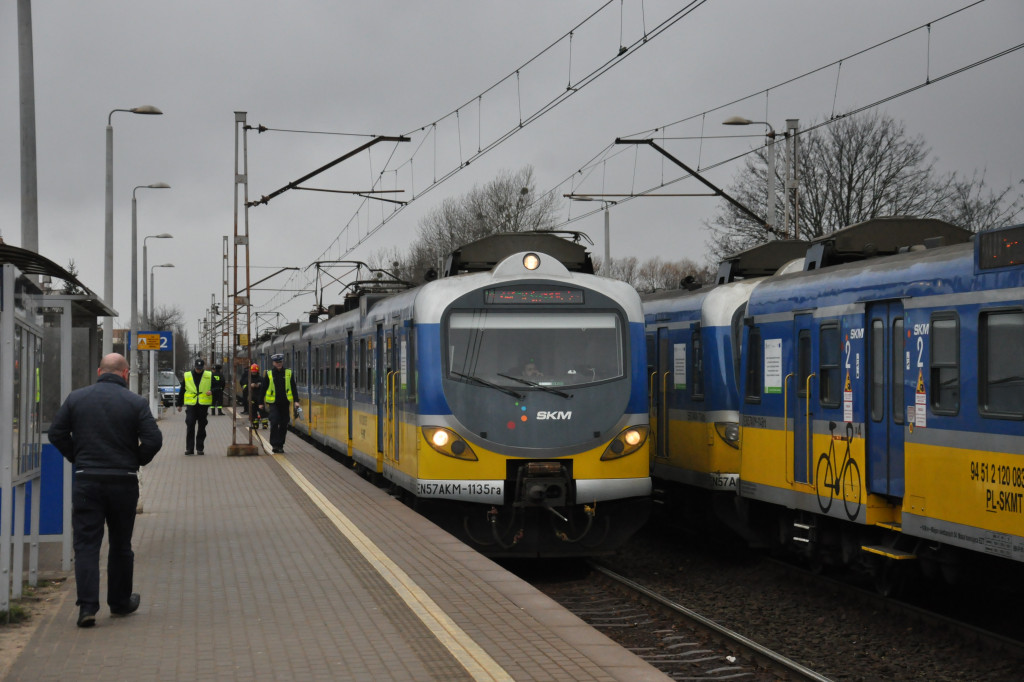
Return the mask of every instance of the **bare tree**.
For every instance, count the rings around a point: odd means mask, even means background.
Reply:
[[[157,363],[160,368],[169,368],[173,365],[179,369],[190,367],[191,363],[189,357],[189,339],[182,311],[178,306],[157,306],[154,310],[152,316],[142,315],[143,326],[152,331],[173,331],[173,350],[169,352],[159,352]],[[173,351],[174,357],[170,357]]]
[[[595,267],[597,274],[626,282],[642,293],[650,293],[658,290],[679,288],[685,278],[692,277],[695,282],[705,284],[713,282],[716,273],[709,266],[702,266],[689,259],[681,259],[677,261],[664,261],[658,256],[640,263],[636,257],[626,257],[619,259],[612,259],[607,269],[599,259],[595,259]]]
[[[924,218],[939,218],[974,231],[989,229],[1011,222],[1024,208],[1021,197],[1012,197],[1011,187],[993,193],[986,188],[983,175],[974,174],[969,181],[956,173],[940,176],[923,137],[910,138],[901,122],[878,112],[870,114],[846,117],[826,126],[811,130],[800,136],[799,219],[799,238],[809,240],[874,217],[902,215]],[[715,260],[775,238],[765,228],[731,204],[723,204],[718,213],[708,224],[713,233],[709,246]],[[767,193],[767,159],[764,149],[749,157],[728,192],[759,215],[766,215]],[[777,190],[775,225],[781,225],[784,208],[784,168],[779,167],[775,183]]]
[[[463,197],[445,199],[442,204],[422,219],[419,226],[419,238],[412,244],[408,257],[400,260],[397,270],[401,278],[410,281],[422,281],[424,273],[431,268],[437,268],[445,256],[463,244],[496,233],[552,229],[556,222],[557,198],[552,194],[536,195],[533,168],[528,166],[515,173],[504,171],[493,181],[482,187],[475,187]]]

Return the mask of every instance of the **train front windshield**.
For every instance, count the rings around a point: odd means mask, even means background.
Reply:
[[[497,385],[522,389],[532,383],[544,386],[575,385],[594,383],[623,377],[625,356],[622,323],[615,312],[591,312],[566,314],[562,312],[500,312],[477,310],[470,312],[453,312],[448,319],[447,336],[447,356],[449,377],[457,380],[486,382]]]

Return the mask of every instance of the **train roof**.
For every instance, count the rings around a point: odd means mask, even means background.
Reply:
[[[835,265],[821,270],[807,270],[765,279],[752,293],[749,310],[752,315],[774,311],[791,311],[798,308],[806,309],[884,299],[903,299],[957,293],[988,286],[975,277],[973,244],[958,244],[945,248],[919,249],[884,257]]]
[[[895,216],[875,218],[848,226],[817,238],[808,242],[804,270],[813,270],[837,264],[858,261],[879,256],[891,255],[906,251],[916,246],[923,246],[928,248],[964,243],[970,240],[973,232],[938,219]]]
[[[590,255],[585,246],[578,242],[586,236],[579,232],[525,231],[521,232],[494,234],[462,246],[451,253],[446,260],[445,269],[442,276],[447,277],[468,272],[490,271],[500,262],[511,254],[527,251],[537,251],[556,257],[569,271],[593,274],[594,270]],[[573,241],[566,239],[565,234],[572,235]]]
[[[787,263],[795,259],[804,257],[809,247],[809,242],[793,239],[783,239],[770,241],[726,257],[720,262],[716,282],[722,284],[740,279],[769,276],[776,272]]]

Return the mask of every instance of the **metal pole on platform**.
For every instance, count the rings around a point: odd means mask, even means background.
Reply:
[[[247,357],[246,372],[251,361],[250,316],[249,246],[248,211],[249,204],[248,197],[247,129],[246,112],[237,110],[234,114],[234,135],[235,139],[234,156],[235,181],[234,186],[234,224],[233,247],[234,260],[233,275],[233,295],[231,301],[231,335],[229,339],[231,347],[230,361],[234,369],[236,359],[235,344],[239,338],[238,317],[243,308],[246,319],[245,352]],[[239,443],[237,438],[238,426],[238,409],[232,409],[232,442],[227,451],[228,456],[247,456],[259,454],[253,442],[252,430],[246,427],[247,443]],[[239,249],[243,252],[245,267],[245,295],[240,297],[239,278]],[[239,185],[243,186],[244,222],[244,233],[239,232]],[[241,136],[241,155],[239,144]],[[239,169],[240,160],[242,165]]]

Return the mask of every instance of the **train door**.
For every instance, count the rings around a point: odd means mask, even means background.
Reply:
[[[350,329],[347,333],[345,348],[345,364],[344,385],[345,404],[347,415],[347,433],[346,438],[349,449],[349,456],[352,456],[351,448],[351,444],[353,436],[353,394],[354,374],[353,370],[354,356],[354,350],[353,333]]]
[[[385,368],[385,361],[387,356],[385,342],[385,329],[383,324],[377,324],[376,341],[373,356],[373,363],[375,368],[374,377],[374,392],[373,401],[376,407],[377,421],[377,453],[385,453],[386,415],[385,389],[388,373]]]
[[[900,496],[904,495],[904,430],[906,418],[904,373],[908,365],[905,347],[904,312],[901,302],[884,302],[871,305],[867,308],[868,342],[867,363],[869,379],[867,383],[866,415],[867,479],[870,493]]]
[[[812,468],[810,461],[812,457],[813,430],[812,389],[815,375],[812,371],[812,325],[813,319],[811,314],[799,314],[794,317],[793,338],[793,365],[795,373],[793,391],[794,399],[790,403],[790,416],[793,422],[793,472],[793,481],[809,484]]]
[[[667,459],[669,455],[668,440],[669,428],[668,384],[671,379],[672,366],[671,345],[669,339],[669,330],[663,327],[657,329],[657,340],[656,365],[651,377],[651,390],[652,394],[651,417],[656,422],[656,433],[654,455],[657,459]]]

